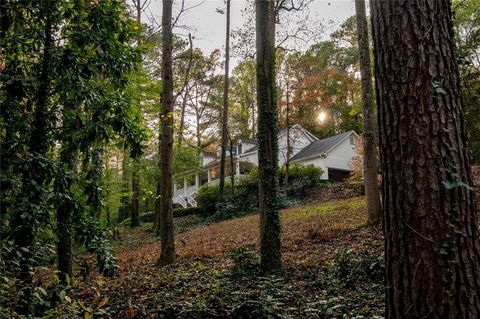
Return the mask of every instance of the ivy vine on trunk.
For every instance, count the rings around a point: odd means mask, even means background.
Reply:
[[[275,73],[275,4],[274,0],[256,0],[256,13],[257,79],[258,130],[259,149],[258,153],[259,173],[259,195],[261,267],[266,272],[277,272],[282,269],[281,252],[281,227],[279,214],[278,193],[278,126],[277,103]]]

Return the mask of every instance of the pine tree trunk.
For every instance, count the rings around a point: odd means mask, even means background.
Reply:
[[[172,166],[173,144],[173,87],[172,56],[173,43],[172,22],[172,8],[173,0],[163,0],[162,23],[162,32],[163,36],[162,43],[162,110],[161,114],[160,169],[160,178],[158,194],[161,195],[157,198],[155,210],[158,217],[158,231],[161,241],[161,251],[158,263],[161,266],[175,262],[176,257],[175,252],[172,193]]]
[[[393,1],[375,0],[371,2],[374,46],[377,99],[379,114],[381,157],[383,177],[383,189],[386,274],[386,318],[480,318],[480,267],[479,236],[472,184],[462,107],[462,102],[449,1]]]
[[[229,71],[230,29],[230,0],[226,0],[226,40],[225,63],[224,85],[223,100],[222,127],[221,153],[220,170],[220,178],[219,185],[220,199],[223,199],[225,182],[225,171],[226,155],[226,151],[228,140],[228,129],[227,125],[228,117],[228,107],[229,75]]]
[[[258,129],[259,149],[258,157],[259,169],[259,203],[261,247],[260,247],[262,269],[267,273],[279,271],[282,267],[281,256],[281,229],[278,204],[278,178],[277,174],[278,162],[278,123],[275,74],[275,33],[274,0],[256,0],[256,20],[257,74]]]
[[[376,131],[375,114],[373,98],[372,78],[371,69],[369,45],[367,20],[365,6],[365,0],[355,0],[358,40],[360,63],[362,90],[363,118],[364,130],[363,134],[364,152],[364,180],[365,192],[367,203],[368,221],[369,225],[376,226],[381,224],[382,216],[379,185],[377,179],[377,152]]]
[[[135,167],[132,173],[132,197],[131,210],[131,214],[130,227],[136,227],[140,225],[139,208],[139,183],[136,169]]]

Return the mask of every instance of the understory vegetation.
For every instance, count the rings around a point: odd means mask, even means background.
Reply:
[[[219,185],[206,185],[201,187],[198,191],[197,196],[197,200],[199,208],[197,212],[207,216],[214,215],[214,219],[225,219],[244,214],[257,212],[258,208],[258,171],[255,169],[248,174],[243,176],[232,184],[227,182],[225,186],[225,193],[222,201],[219,201]],[[279,177],[280,187],[283,191],[279,196],[279,204],[281,208],[291,207],[306,196],[307,192],[318,186],[328,182],[320,180],[323,173],[321,168],[312,166],[292,165],[289,170],[288,185],[285,181],[286,171],[283,169],[279,170]]]
[[[158,242],[148,231],[147,227],[135,230],[124,228],[120,230],[122,240],[114,241],[119,262],[118,273],[112,278],[91,274],[85,278],[77,278],[71,290],[65,293],[69,300],[59,304],[58,314],[81,316],[99,314],[116,318],[329,318],[379,317],[383,316],[383,272],[382,239],[379,231],[364,227],[366,219],[364,199],[357,198],[287,209],[281,213],[284,230],[283,240],[284,244],[285,268],[284,273],[274,276],[264,276],[259,272],[257,246],[258,214],[219,222],[204,226],[200,222],[204,218],[197,216],[184,217],[177,220],[178,263],[155,271]],[[182,229],[188,219],[197,219],[198,224]]]

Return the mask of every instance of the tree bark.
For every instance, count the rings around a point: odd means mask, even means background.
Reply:
[[[90,206],[91,212],[91,216],[96,220],[100,220],[103,203],[103,196],[101,184],[103,175],[103,163],[104,147],[100,141],[97,141],[95,146],[92,147],[91,156],[91,164],[90,169],[88,173],[90,181],[89,182],[91,186],[91,191],[89,194],[87,201]]]
[[[140,225],[139,208],[139,183],[136,168],[134,168],[132,172],[132,195],[131,212],[130,227],[136,227]]]
[[[139,162],[138,158],[132,158],[132,168],[131,185],[132,189],[131,202],[130,211],[131,209],[130,220],[130,227],[136,227],[140,225],[139,212],[139,200],[140,196],[139,191],[139,176],[138,167]],[[136,0],[135,4],[136,12],[136,19],[139,26],[141,27],[141,21],[142,9],[146,2],[142,6],[141,0]],[[142,45],[142,37],[140,32],[138,39],[138,46]]]
[[[189,50],[190,54],[189,55],[189,59],[185,73],[185,77],[184,80],[183,85],[180,91],[174,99],[175,102],[178,96],[183,96],[182,97],[181,112],[180,117],[180,121],[179,128],[177,136],[177,145],[182,148],[183,140],[183,135],[185,127],[185,120],[187,104],[187,99],[191,89],[188,85],[190,78],[190,74],[193,62],[193,43],[191,34],[189,33],[188,37],[189,39]]]
[[[40,72],[37,80],[39,84],[37,94],[34,98],[35,112],[30,135],[30,142],[28,146],[28,151],[32,160],[27,161],[22,173],[22,189],[20,193],[25,195],[24,201],[15,211],[10,224],[12,228],[12,236],[15,244],[19,249],[20,270],[18,275],[21,298],[16,308],[18,314],[28,316],[32,311],[31,302],[33,291],[33,253],[35,237],[35,226],[38,220],[45,218],[45,210],[40,208],[45,206],[47,190],[45,183],[48,172],[44,164],[44,160],[50,146],[50,140],[47,133],[50,128],[49,110],[49,101],[51,86],[51,67],[54,28],[54,13],[56,6],[47,2],[40,5],[40,13],[45,19],[43,46],[41,54]]]
[[[369,45],[367,20],[365,6],[365,0],[355,0],[356,16],[358,40],[360,64],[362,91],[363,121],[364,133],[363,131],[364,155],[363,161],[364,165],[364,179],[365,193],[367,202],[368,222],[369,225],[376,226],[381,224],[382,216],[380,197],[380,191],[377,179],[377,144],[376,140],[377,134],[375,134],[377,128],[375,122],[375,113],[373,95],[371,67]]]
[[[67,176],[59,176],[55,182],[55,186],[59,192],[66,192],[70,196],[63,196],[62,201],[59,205],[56,212],[57,222],[57,234],[58,240],[57,247],[57,251],[59,278],[61,284],[66,286],[73,273],[72,266],[73,255],[72,250],[72,218],[74,211],[74,207],[72,201],[74,196],[71,191],[71,187],[73,183],[73,179],[67,175],[75,171],[75,159],[78,153],[76,145],[69,140],[65,140],[62,144],[62,148],[60,151],[60,160],[66,170]],[[66,102],[64,105],[63,116],[63,137],[70,136],[75,132],[75,120],[68,116],[72,107],[71,103]]]
[[[286,125],[287,145],[285,167],[285,175],[284,184],[285,196],[289,197],[288,196],[289,172],[290,164],[291,151],[290,132],[290,103],[289,99],[290,95],[289,85],[289,81],[287,78],[286,87]]]
[[[173,46],[172,19],[172,8],[173,0],[163,0],[162,23],[162,30],[163,34],[162,43],[162,108],[161,116],[160,167],[160,180],[155,210],[158,217],[158,227],[157,232],[160,236],[161,242],[161,248],[160,257],[157,263],[161,266],[175,262],[176,257],[175,252],[172,193],[172,166],[173,144],[173,89],[172,52]]]
[[[373,0],[371,4],[375,60],[376,89],[379,118],[383,187],[386,276],[386,318],[480,318],[480,265],[479,236],[468,154],[459,77],[452,26],[450,1],[395,1]]]
[[[232,187],[231,191],[232,195],[233,195],[235,191],[234,186],[235,188],[235,172],[236,168],[235,166],[233,150],[234,144],[233,139],[229,136],[230,155],[230,165],[231,169],[230,170],[230,175],[231,187]]]
[[[128,174],[127,170],[128,166],[128,152],[124,142],[124,148],[122,160],[122,186],[121,191],[120,206],[118,209],[117,222],[120,223],[124,221],[128,217],[129,213],[129,189]]]
[[[225,63],[224,85],[223,100],[222,129],[221,151],[220,170],[220,178],[219,185],[220,199],[223,199],[225,182],[225,171],[226,155],[226,151],[228,140],[228,129],[227,125],[228,117],[228,108],[229,78],[229,68],[230,34],[230,0],[226,0],[226,40]]]
[[[256,64],[257,76],[258,135],[259,143],[258,161],[259,165],[259,200],[261,252],[261,267],[267,273],[279,271],[282,267],[281,256],[281,227],[279,215],[278,200],[278,123],[275,74],[275,13],[273,0],[256,0],[256,36],[257,58]]]

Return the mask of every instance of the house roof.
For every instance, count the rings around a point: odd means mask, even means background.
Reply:
[[[249,153],[255,152],[259,149],[258,143],[258,139],[242,139],[242,142],[246,142],[248,140],[247,144],[248,143],[256,145],[252,147],[251,148],[244,151],[243,151],[241,155]],[[297,128],[304,132],[307,137],[313,142],[318,140],[314,135],[304,128],[298,124],[295,124],[289,128],[292,129]],[[287,128],[283,128],[279,130],[278,135],[279,139],[283,134],[286,134],[287,130]]]
[[[313,142],[299,152],[291,158],[291,161],[295,161],[303,159],[321,155],[326,154],[338,144],[350,135],[355,133],[353,130],[348,132],[333,136]]]
[[[254,152],[258,150],[259,146],[257,145],[253,146],[252,148],[250,148],[243,152],[242,153],[241,155],[248,153]]]
[[[203,150],[202,155],[205,157],[216,157],[216,153],[204,151]]]
[[[318,138],[316,137],[310,132],[298,124],[294,124],[294,125],[290,127],[290,130],[296,128],[300,130],[313,142],[318,140]],[[278,137],[281,137],[282,135],[287,133],[287,128],[281,128],[278,133]]]
[[[251,144],[257,145],[258,143],[258,139],[256,138],[242,138],[240,139],[242,143]]]

